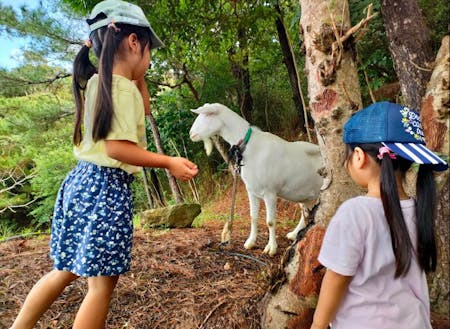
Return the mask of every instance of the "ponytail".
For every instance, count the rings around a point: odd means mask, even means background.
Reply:
[[[434,220],[436,213],[436,186],[431,165],[420,165],[417,178],[416,186],[417,206],[416,204],[417,231],[418,259],[420,267],[427,272],[435,271],[437,263],[437,257],[436,244],[434,232]]]
[[[106,30],[103,35],[103,40],[99,63],[99,82],[93,128],[92,134],[93,140],[96,141],[106,138],[111,128],[114,111],[112,97],[112,74],[114,59],[120,45],[123,39],[133,33],[135,33],[141,45],[141,54],[143,54],[146,46],[150,41],[151,34],[148,28],[124,24],[115,24],[105,28]]]
[[[92,136],[94,141],[106,138],[106,137],[110,130],[113,113],[112,97],[111,93],[112,87],[112,72],[115,52],[120,42],[115,36],[115,31],[111,28],[107,28],[103,40],[103,44],[99,62],[99,81],[98,92],[96,100],[96,106]]]
[[[398,193],[398,189],[394,166],[394,161],[399,163],[406,160],[399,158],[397,160],[393,160],[386,154],[384,154],[381,160],[380,189],[381,198],[386,219],[389,227],[393,251],[395,256],[396,264],[395,278],[406,275],[409,270],[411,264],[411,260],[413,252],[413,248],[405,221],[403,216]],[[409,167],[411,163],[408,161]]]
[[[84,107],[84,91],[86,87],[88,81],[97,71],[94,65],[90,61],[89,56],[89,52],[90,48],[86,45],[83,45],[75,58],[73,66],[73,75],[72,88],[74,96],[76,108],[75,112],[74,123],[73,142],[75,145],[79,145],[82,139],[82,135],[81,122],[83,117]]]

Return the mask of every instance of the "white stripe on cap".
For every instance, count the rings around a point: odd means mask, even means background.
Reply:
[[[410,146],[415,149],[421,154],[429,160],[432,164],[445,163],[445,162],[434,154],[423,145],[421,144],[410,143]]]
[[[393,143],[399,150],[409,157],[410,157],[411,160],[417,163],[423,164],[424,163],[422,159],[421,159],[402,143]]]
[[[420,164],[429,163],[434,165],[441,164],[446,165],[447,163],[424,145],[415,143],[383,143],[382,144],[390,148],[401,156],[408,158],[412,161]]]

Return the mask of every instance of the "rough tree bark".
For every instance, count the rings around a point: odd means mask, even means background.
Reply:
[[[448,157],[450,153],[449,139],[450,119],[450,36],[445,36],[442,41],[441,47],[435,60],[435,66],[430,80],[428,84],[426,93],[422,101],[421,114],[427,145],[430,149],[439,152]],[[450,241],[450,204],[449,199],[450,191],[449,170],[437,176],[439,191],[438,195],[439,199],[436,222],[435,223],[438,252],[438,266],[436,272],[429,275],[429,282],[431,309],[436,312],[450,317],[450,247],[448,242]]]
[[[430,78],[434,57],[431,45],[429,31],[423,19],[417,0],[383,0],[381,10],[385,24],[386,32],[389,42],[390,51],[394,64],[395,70],[399,79],[404,100],[402,103],[415,109],[420,109],[421,99],[425,93],[426,85]]]
[[[300,21],[306,50],[306,72],[308,79],[309,104],[325,165],[325,172],[331,183],[326,190],[321,193],[319,205],[315,213],[315,224],[306,234],[302,241],[287,253],[280,276],[281,284],[265,296],[263,303],[262,327],[268,329],[288,328],[293,329],[305,329],[310,327],[323,272],[317,261],[317,255],[322,241],[324,229],[339,205],[345,200],[358,193],[358,189],[348,176],[343,168],[344,156],[344,148],[342,142],[342,127],[351,114],[361,107],[361,94],[356,66],[352,33],[355,29],[351,29],[347,0],[337,0],[331,3],[325,0],[300,0],[302,17]]]

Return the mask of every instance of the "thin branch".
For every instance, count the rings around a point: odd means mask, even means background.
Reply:
[[[213,313],[221,306],[227,302],[223,301],[222,302],[218,304],[211,310],[202,323],[198,328],[199,329],[203,329],[205,325]]]
[[[377,102],[376,101],[375,96],[374,96],[372,88],[370,87],[370,83],[369,78],[367,72],[367,71],[364,67],[364,66],[361,60],[358,55],[358,61],[362,68],[365,80],[365,81],[367,85],[372,102],[373,103]]]
[[[19,186],[22,186],[26,181],[35,177],[35,174],[31,174],[24,177],[19,180],[15,180],[14,176],[13,176],[10,172],[9,177],[0,179],[0,182],[4,183],[5,182],[8,180],[13,180],[14,182],[13,184],[5,188],[0,190],[0,194],[7,192]]]
[[[0,73],[0,77],[6,80],[17,82],[27,85],[49,84],[51,84],[58,80],[64,79],[71,76],[71,74],[69,73],[64,73],[60,72],[62,73],[58,73],[55,77],[44,80],[36,81],[32,81],[23,79],[16,77],[14,77]]]
[[[33,203],[38,200],[37,198],[35,199],[30,201],[25,204],[19,205],[11,205],[6,207],[2,209],[0,209],[0,214],[8,210],[9,210],[14,213],[17,212],[13,209],[20,208],[26,208]]]
[[[432,72],[434,70],[432,69],[422,67],[415,63],[410,59],[409,58],[409,62],[418,69],[424,71],[428,72]]]

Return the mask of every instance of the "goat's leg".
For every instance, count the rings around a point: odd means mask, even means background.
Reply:
[[[277,251],[276,232],[276,215],[277,199],[276,195],[265,195],[264,198],[266,209],[266,222],[268,227],[269,233],[269,240],[263,252],[267,253],[271,256],[275,255]]]
[[[253,248],[255,245],[257,237],[258,227],[258,217],[260,205],[260,199],[248,191],[247,190],[250,206],[251,228],[250,234],[244,245],[244,248],[249,249]]]
[[[306,227],[305,218],[307,218],[308,215],[305,212],[306,205],[302,204],[300,204],[301,208],[301,217],[298,224],[295,229],[287,234],[286,237],[291,240],[296,240],[298,232],[304,228]]]

